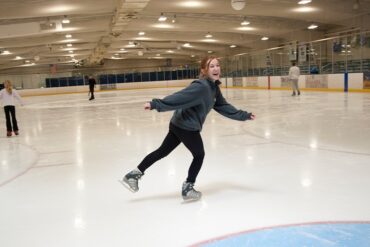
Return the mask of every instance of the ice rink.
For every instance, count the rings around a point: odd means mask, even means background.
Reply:
[[[226,118],[213,111],[209,114],[202,132],[206,155],[202,169],[197,179],[196,188],[204,194],[201,201],[183,204],[180,191],[192,158],[190,153],[183,145],[148,169],[140,182],[140,192],[132,194],[117,181],[125,174],[136,167],[145,156],[160,145],[167,132],[172,112],[143,111],[143,103],[154,98],[162,98],[180,88],[97,92],[95,101],[88,101],[87,93],[44,96],[24,97],[25,106],[16,108],[20,132],[19,136],[6,137],[5,118],[3,112],[0,118],[0,246],[5,247],[80,247],[157,246],[174,247],[193,246],[223,237],[259,229],[289,225],[304,225],[314,223],[370,223],[370,93],[313,92],[303,91],[301,96],[292,97],[290,91],[222,89],[224,97],[236,107],[256,114],[256,121],[239,122]],[[338,246],[323,241],[318,246]],[[360,236],[370,240],[370,231]]]

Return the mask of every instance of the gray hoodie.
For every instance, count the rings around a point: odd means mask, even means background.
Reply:
[[[202,127],[207,115],[212,108],[224,116],[236,120],[243,121],[251,119],[251,113],[245,112],[247,111],[238,110],[233,106],[228,103],[222,95],[219,86],[219,81],[214,82],[208,79],[201,79],[193,81],[188,87],[162,99],[154,99],[150,102],[151,106],[151,109],[155,109],[159,112],[175,110],[172,118],[171,123],[180,128],[191,131],[201,131]]]

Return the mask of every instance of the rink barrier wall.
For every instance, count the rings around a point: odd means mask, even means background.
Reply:
[[[247,89],[278,90],[291,90],[290,86],[286,83],[287,78],[285,78],[285,85],[282,81],[284,76],[257,76],[259,77],[221,78],[222,86],[226,88]],[[314,88],[306,87],[306,77],[313,77],[317,75],[301,75],[299,78],[298,83],[301,90],[306,91],[330,91],[345,92],[345,81],[346,79],[344,74],[329,74],[324,76],[326,79],[324,87],[316,87]],[[185,80],[163,81],[144,82],[122,83],[117,83],[114,90],[144,89],[155,88],[186,87],[195,79],[183,79]],[[25,89],[18,91],[21,96],[35,96],[60,94],[83,93],[88,93],[88,86],[84,85],[82,86],[59,87],[51,88]],[[348,73],[348,92],[370,92],[370,89],[364,89],[363,73]],[[100,89],[100,84],[96,84],[95,92],[104,91],[109,91]]]

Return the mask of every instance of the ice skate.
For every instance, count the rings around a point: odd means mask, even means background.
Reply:
[[[140,170],[136,169],[133,170],[124,176],[122,180],[119,180],[120,183],[126,187],[126,188],[135,193],[136,192],[139,190],[138,184],[138,180],[144,175]]]
[[[182,196],[184,201],[195,201],[200,199],[202,195],[202,193],[198,191],[197,191],[192,187],[194,187],[194,183],[186,182],[184,182],[182,186]]]

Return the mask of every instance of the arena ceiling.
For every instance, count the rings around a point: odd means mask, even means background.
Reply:
[[[49,66],[53,64],[93,66],[100,66],[106,60],[180,59],[186,61],[193,61],[206,54],[213,54],[217,56],[226,56],[255,50],[264,49],[288,43],[301,37],[308,39],[322,38],[342,32],[350,32],[354,30],[369,31],[370,0],[313,0],[307,4],[298,4],[299,0],[137,0],[0,0],[1,15],[0,20],[0,72],[5,69],[33,66]],[[244,8],[238,10],[232,7],[232,2],[241,2],[239,6]],[[318,25],[316,29],[307,29],[312,24]],[[161,15],[168,18],[164,21],[158,20]],[[62,23],[67,18],[70,23]],[[249,23],[242,26],[243,20]],[[264,36],[266,40],[261,40]]]

